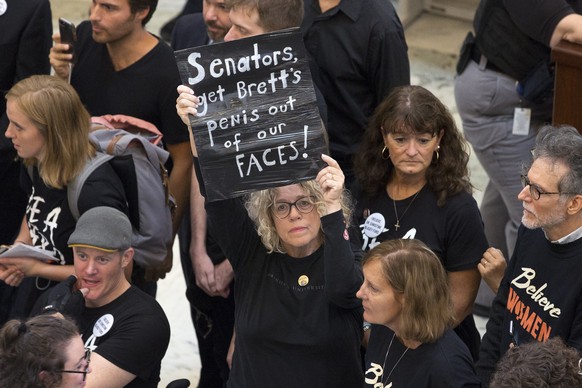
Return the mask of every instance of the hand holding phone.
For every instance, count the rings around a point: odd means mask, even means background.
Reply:
[[[61,43],[68,44],[70,48],[67,52],[73,54],[72,62],[74,63],[76,59],[74,47],[77,39],[76,34],[76,29],[75,25],[71,22],[63,18],[59,18],[59,27]]]

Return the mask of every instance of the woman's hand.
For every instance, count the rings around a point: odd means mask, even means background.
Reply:
[[[8,284],[12,286],[18,286],[24,277],[38,276],[40,268],[45,265],[50,265],[33,258],[21,257],[23,258],[4,258],[0,259],[0,266],[8,269],[8,273],[0,275],[0,279],[5,281]]]
[[[23,272],[19,270],[16,266],[12,265],[8,265],[0,264],[0,280],[4,281],[8,286],[16,287],[20,285],[25,276]]]
[[[345,177],[338,163],[328,155],[322,154],[322,160],[329,165],[325,167],[317,174],[316,180],[319,184],[322,190],[325,202],[326,202],[328,213],[332,213],[341,209],[341,200],[343,193]]]
[[[177,86],[177,91],[179,95],[176,101],[176,107],[177,113],[185,124],[190,128],[190,121],[188,116],[189,114],[197,116],[198,112],[197,109],[200,103],[200,99],[195,95],[193,90],[187,86],[183,85]]]

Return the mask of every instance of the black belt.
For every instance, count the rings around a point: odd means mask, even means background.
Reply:
[[[482,54],[476,44],[474,44],[471,53],[471,59],[478,64],[480,64]],[[503,71],[502,71],[490,61],[488,59],[485,68],[494,71],[503,73]]]

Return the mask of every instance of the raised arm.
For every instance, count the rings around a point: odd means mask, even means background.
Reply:
[[[328,214],[341,210],[341,202],[344,189],[344,183],[345,177],[338,163],[334,159],[327,155],[323,154],[321,159],[328,164],[328,165],[321,170],[317,175],[316,180],[319,184],[323,192]]]
[[[342,204],[344,192],[344,175],[337,162],[327,155],[322,155],[322,160],[328,164],[318,174],[316,179],[323,191],[327,209],[327,214],[321,218],[325,241],[324,246],[326,295],[332,303],[347,309],[358,308],[362,303],[354,296],[362,283],[363,279],[360,261],[352,249],[352,245],[349,240],[347,229],[348,220],[344,219]]]
[[[70,73],[73,54],[67,52],[69,51],[70,45],[61,43],[60,36],[59,34],[54,34],[52,37],[54,44],[50,50],[49,57],[50,64],[54,70],[56,75],[60,78],[64,80],[68,80]]]
[[[198,113],[197,108],[200,102],[198,97],[194,93],[192,89],[184,85],[177,86],[177,91],[179,95],[177,99],[176,106],[177,114],[188,127],[190,135],[190,139],[191,145],[192,155],[198,156],[193,136],[192,129],[190,123],[189,115],[194,115],[195,117]]]

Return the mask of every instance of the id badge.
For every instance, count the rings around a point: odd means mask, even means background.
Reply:
[[[527,108],[517,107],[514,112],[514,117],[513,121],[512,134],[517,135],[528,136],[529,132],[531,117],[531,109]]]

